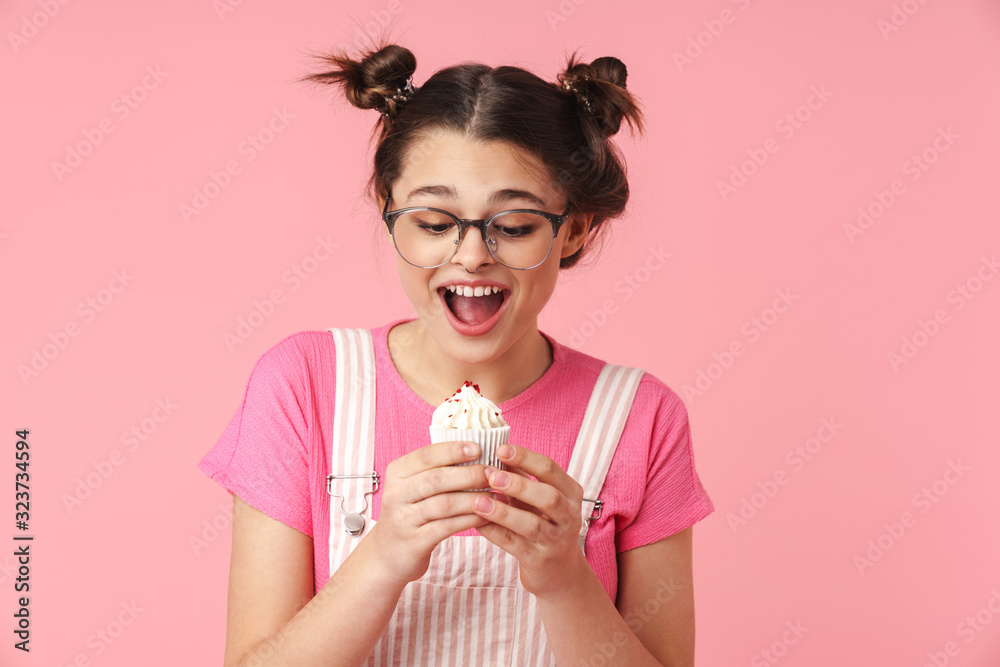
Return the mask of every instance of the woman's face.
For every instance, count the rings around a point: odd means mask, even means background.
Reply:
[[[555,239],[550,254],[542,264],[533,269],[513,270],[497,262],[490,254],[477,228],[468,229],[454,258],[436,269],[423,269],[408,264],[397,255],[397,263],[403,289],[429,334],[447,354],[464,364],[477,365],[492,362],[528,334],[537,332],[537,317],[554,290],[561,258],[575,253],[583,243],[589,218],[571,215]],[[499,211],[516,208],[529,208],[559,214],[566,209],[565,195],[555,186],[536,157],[506,143],[474,141],[459,133],[437,131],[411,145],[402,173],[392,187],[391,210],[414,206],[438,207],[464,219],[484,219]],[[447,288],[453,285],[500,288],[500,295],[461,297]]]

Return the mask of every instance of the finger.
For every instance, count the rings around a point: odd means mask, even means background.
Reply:
[[[484,488],[484,466],[480,464],[475,464],[464,466],[453,466],[437,467],[417,473],[405,479],[405,485],[404,490],[399,497],[403,502],[415,503],[442,493]]]
[[[481,529],[490,523],[488,519],[473,514],[450,517],[430,522],[419,528],[417,533],[429,544],[435,545],[450,536],[472,528]]]
[[[527,472],[522,469],[508,463],[504,463],[503,468],[504,470],[518,474],[526,478],[535,479],[535,477],[531,475]]]
[[[418,526],[422,526],[432,522],[459,516],[475,515],[475,506],[478,496],[488,494],[488,492],[472,493],[458,491],[454,492],[436,494],[413,505],[418,514]]]
[[[556,528],[552,524],[531,512],[513,507],[504,503],[497,502],[489,497],[479,497],[476,502],[476,513],[487,519],[492,523],[507,529],[512,533],[531,542],[540,542],[546,540]],[[514,536],[509,536],[505,539],[512,540]]]
[[[433,468],[467,462],[476,459],[480,450],[478,443],[455,441],[453,442],[443,442],[430,444],[408,453],[389,464],[392,468],[392,474],[398,477],[405,478]]]
[[[493,498],[501,502],[505,502],[517,508],[532,512],[547,519],[539,510],[521,501],[514,498],[509,498],[499,490],[494,489]],[[527,479],[534,479],[515,468],[505,465],[504,469],[508,472],[519,474]],[[486,485],[489,486],[489,479],[492,473],[495,468],[487,466],[485,470],[486,481]]]
[[[520,509],[540,514],[538,510],[514,498],[509,498],[501,491],[494,489],[493,498],[498,501],[504,502]],[[488,465],[485,469],[485,485],[490,486],[490,478],[497,469]],[[519,472],[510,468],[505,466],[505,471],[515,474],[520,474]],[[526,474],[521,476],[527,478]]]
[[[516,499],[511,498],[507,498],[496,492],[493,496],[495,500],[505,502],[513,507],[534,513],[543,519],[543,520],[550,521],[549,517],[536,508],[526,504]]]
[[[517,558],[520,558],[523,547],[522,538],[507,528],[492,522],[488,522],[481,526],[475,528],[480,535],[495,545],[506,551]]]
[[[530,512],[538,516],[543,520],[552,523],[554,523],[549,517],[536,508],[529,505],[519,500],[513,498],[509,498],[501,492],[495,492],[490,495],[495,501],[507,504],[515,508]]]
[[[552,485],[539,481],[532,480],[517,474],[487,468],[486,472],[491,487],[520,502],[531,507],[533,512],[541,514],[553,523],[560,525],[569,525],[575,520],[579,519],[579,511],[574,509],[574,503]]]
[[[583,488],[551,458],[519,446],[504,444],[497,449],[497,456],[499,460],[512,467],[521,473],[529,475],[544,483],[551,485],[574,501],[582,500]]]

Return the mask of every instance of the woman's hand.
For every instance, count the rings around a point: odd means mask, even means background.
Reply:
[[[453,466],[475,459],[480,451],[476,443],[456,442],[443,442],[428,445],[402,456],[388,464],[381,487],[382,497],[380,515],[371,532],[363,541],[373,558],[381,562],[386,578],[402,586],[419,578],[426,572],[433,549],[444,539],[458,532],[483,525],[489,521],[475,514],[475,503],[479,497],[490,494],[466,492],[462,489],[481,488],[484,471],[483,465]]]
[[[580,573],[580,567],[589,567],[577,542],[582,525],[581,512],[583,488],[549,457],[510,444],[499,447],[496,455],[509,467],[506,472],[490,468],[484,470],[490,485],[509,499],[505,504],[487,496],[476,499],[476,511],[491,523],[478,527],[480,534],[518,559],[521,582],[525,589],[541,598],[549,592],[561,590]]]

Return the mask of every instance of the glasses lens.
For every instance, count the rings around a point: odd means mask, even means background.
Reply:
[[[453,219],[442,213],[434,211],[413,211],[398,215],[393,227],[393,237],[397,250],[403,259],[414,265],[428,268],[442,265],[454,256],[459,243],[458,228]],[[494,257],[501,263],[511,268],[520,269],[534,268],[548,257],[553,242],[552,223],[543,216],[531,213],[512,212],[500,215],[491,222],[488,233],[488,246]],[[479,235],[479,230],[470,228],[466,233]]]
[[[545,217],[532,213],[513,212],[504,214],[494,219],[490,225],[488,235],[490,248],[497,260],[509,267],[518,269],[531,268],[541,263],[547,258],[553,243],[553,224]]]
[[[393,236],[396,247],[403,259],[412,264],[423,267],[439,266],[447,261],[454,255],[458,240],[458,228],[454,221],[446,215],[433,211],[415,211],[402,214],[396,219],[393,229]]]

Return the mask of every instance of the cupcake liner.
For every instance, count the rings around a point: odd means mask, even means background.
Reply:
[[[481,449],[479,457],[472,461],[456,464],[457,465],[468,465],[481,464],[501,470],[506,470],[505,464],[499,461],[496,455],[496,451],[499,446],[508,442],[510,427],[506,426],[486,429],[461,429],[429,426],[431,443],[459,441],[477,442]],[[476,491],[490,490],[487,487],[483,489],[470,489]]]

